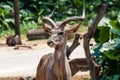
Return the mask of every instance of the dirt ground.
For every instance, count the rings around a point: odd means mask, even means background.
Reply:
[[[31,49],[36,49],[34,48],[38,49],[41,47],[37,47],[37,45],[41,45],[42,47],[40,48],[44,48],[46,47],[40,44],[46,44],[46,41],[48,40],[40,40],[30,41],[24,40],[22,41],[23,45],[31,46]],[[35,76],[31,75],[27,75],[29,76],[16,76],[8,77],[10,76],[6,77],[0,77],[0,80],[33,80]],[[90,79],[89,72],[89,71],[85,72],[79,72],[75,75],[73,76],[72,80],[89,80]],[[12,49],[13,51],[14,47],[10,47],[6,45],[5,44],[5,40],[1,40],[0,43],[1,41],[0,46],[0,50],[6,49],[5,50],[7,49],[10,50]],[[18,48],[24,50],[25,48],[25,50],[30,48],[20,47],[22,48]],[[82,43],[82,41],[80,40],[81,45]]]
[[[14,76],[12,77],[0,77],[0,80],[35,80],[35,76]],[[72,80],[90,80],[89,71],[87,72],[81,72],[83,73],[80,72],[76,73],[72,78]]]

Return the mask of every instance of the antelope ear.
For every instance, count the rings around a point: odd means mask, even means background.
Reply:
[[[80,24],[76,24],[72,26],[73,27],[66,30],[64,30],[68,33],[72,33],[76,32],[79,28]]]
[[[41,25],[45,32],[50,32],[51,31],[51,27],[49,25],[42,23]]]

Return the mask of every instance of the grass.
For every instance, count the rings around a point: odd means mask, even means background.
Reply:
[[[14,34],[14,30],[12,29],[7,29],[9,30],[4,30],[0,32],[0,39],[3,39],[10,35]]]
[[[23,21],[20,25],[20,29],[21,35],[24,39],[26,36],[27,31],[31,29],[36,29],[41,27],[38,25],[33,21],[29,22],[25,22]],[[3,39],[6,37],[10,35],[14,35],[15,34],[14,29],[9,28],[8,30],[2,30],[0,33],[0,38]]]
[[[38,24],[33,21],[29,22],[24,22],[24,20],[20,26],[21,28],[21,30],[20,30],[22,34],[26,34],[27,31],[31,29],[36,29],[41,28]]]

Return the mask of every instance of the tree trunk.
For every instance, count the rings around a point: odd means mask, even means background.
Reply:
[[[19,22],[19,0],[13,0],[14,10],[14,14],[15,28],[15,35],[11,35],[7,37],[6,44],[9,46],[13,46],[17,45],[22,44],[21,39],[20,33]]]
[[[14,12],[15,24],[15,35],[18,35],[20,38],[20,33],[19,20],[19,0],[13,0],[14,8]]]
[[[49,34],[43,30],[41,29],[31,29],[33,30],[29,30],[26,34],[26,35],[29,41],[30,40],[43,39],[47,39],[49,36]]]
[[[43,39],[47,39],[49,37],[49,33],[48,33],[41,29],[30,29],[32,30],[28,30],[28,33],[27,31],[26,35],[28,39],[28,40],[32,40]],[[68,39],[67,37],[68,40],[73,38],[75,34],[73,33],[71,33],[67,35]]]

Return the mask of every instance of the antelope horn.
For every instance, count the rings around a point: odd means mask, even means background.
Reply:
[[[83,9],[82,16],[80,17],[81,16],[76,16],[70,17],[64,20],[60,25],[61,28],[63,28],[68,22],[73,21],[81,21],[85,19],[85,6],[84,4]]]
[[[48,17],[51,18],[53,15],[56,9],[55,7],[54,10],[52,12]]]
[[[56,26],[55,22],[50,18],[48,17],[44,17],[43,16],[42,21],[46,21],[49,22],[52,27],[55,27]]]

